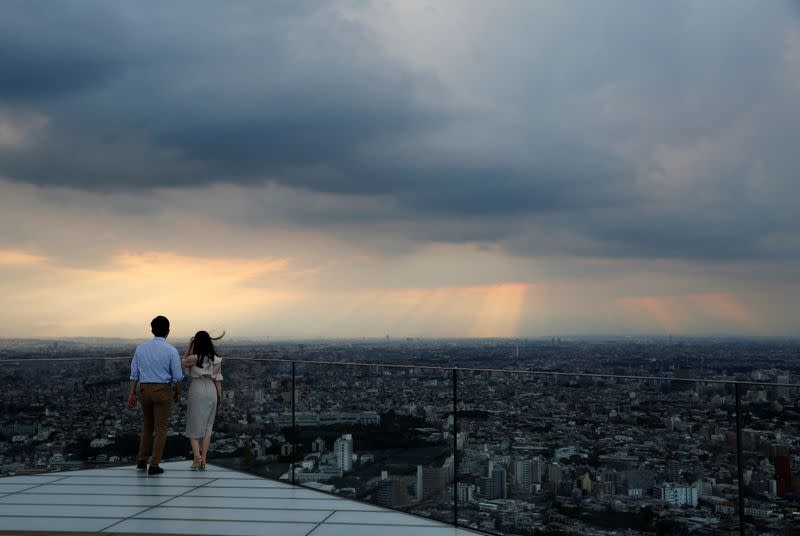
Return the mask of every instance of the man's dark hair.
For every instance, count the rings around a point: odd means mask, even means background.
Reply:
[[[152,320],[150,324],[153,335],[157,337],[166,337],[169,332],[170,326],[169,320],[166,317],[159,315]]]

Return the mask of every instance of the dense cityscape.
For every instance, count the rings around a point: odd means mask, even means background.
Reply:
[[[220,341],[224,362],[223,404],[217,420],[211,454],[214,463],[450,522],[457,513],[459,525],[495,534],[738,534],[739,486],[744,490],[744,511],[749,534],[797,534],[800,519],[800,389],[787,385],[800,381],[800,343],[786,339],[633,339],[427,340],[386,338],[381,340],[315,341]],[[0,344],[5,370],[0,401],[0,472],[5,475],[134,463],[141,414],[124,406],[133,340],[64,340],[4,340]],[[166,455],[171,460],[189,456],[188,442],[183,436],[184,402],[172,412]],[[739,389],[741,430],[737,428],[737,390],[732,382],[743,382]],[[742,476],[736,451],[740,435]]]

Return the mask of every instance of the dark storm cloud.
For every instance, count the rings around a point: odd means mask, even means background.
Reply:
[[[12,102],[26,101],[56,97],[91,89],[106,83],[124,70],[127,61],[125,47],[126,37],[124,29],[114,14],[106,11],[103,5],[94,6],[90,9],[83,9],[71,2],[56,3],[36,1],[12,0],[3,3],[0,21],[0,99]]]
[[[146,191],[158,187],[195,187],[220,183],[255,187],[270,182],[313,193],[373,197],[385,203],[367,212],[298,206],[286,219],[305,225],[363,226],[365,221],[388,225],[413,240],[498,242],[523,255],[571,253],[582,255],[721,259],[792,254],[776,237],[796,235],[799,228],[789,201],[800,159],[790,140],[800,138],[800,59],[795,60],[796,74],[787,65],[787,32],[797,31],[796,13],[786,4],[668,2],[548,5],[513,3],[488,11],[484,3],[466,1],[439,11],[462,9],[480,19],[466,34],[450,36],[468,41],[469,61],[457,66],[442,52],[442,74],[404,62],[383,49],[380,38],[366,26],[343,15],[332,2],[195,2],[140,5],[96,2],[7,2],[0,18],[0,122],[5,108],[46,118],[48,125],[22,143],[0,144],[0,175],[20,182],[103,191]],[[252,226],[271,221],[256,205],[242,216]],[[344,5],[358,10],[370,4],[353,0]]]
[[[465,112],[447,103],[447,95],[434,77],[420,75],[382,53],[374,36],[362,25],[342,19],[327,3],[275,4],[240,4],[238,12],[211,5],[185,12],[157,7],[146,14],[100,12],[84,19],[67,5],[67,17],[55,12],[63,7],[51,3],[49,16],[39,20],[34,13],[43,6],[20,3],[7,16],[5,25],[21,29],[6,36],[11,43],[0,67],[20,80],[12,98],[29,100],[28,106],[50,118],[50,130],[33,144],[0,152],[0,173],[17,180],[82,189],[105,190],[198,185],[213,183],[258,184],[269,181],[322,192],[394,195],[407,207],[432,212],[457,213],[512,213],[582,204],[584,196],[578,190],[592,167],[594,176],[605,174],[610,154],[574,169],[581,154],[570,155],[570,162],[559,163],[554,152],[528,169],[486,154],[481,157],[440,152],[416,141],[449,124]],[[410,152],[398,154],[386,150],[394,145],[412,145]],[[113,39],[108,28],[126,39]],[[616,176],[605,175],[604,182],[616,181]]]
[[[17,180],[90,189],[106,189],[205,184],[215,182],[260,183],[268,179],[332,190],[355,190],[365,185],[364,177],[351,177],[350,171],[358,166],[358,152],[364,144],[421,132],[442,120],[445,112],[423,102],[423,92],[436,92],[435,82],[414,75],[383,57],[364,28],[340,18],[323,4],[299,3],[240,4],[233,6],[186,4],[187,14],[154,7],[145,18],[127,13],[94,15],[82,21],[68,8],[67,24],[60,17],[61,4],[16,4],[5,15],[3,25],[15,31],[4,33],[0,69],[7,81],[0,91],[0,105],[25,100],[28,107],[50,118],[50,131],[35,144],[0,153],[0,173]],[[119,26],[132,40],[123,44],[108,30]],[[365,181],[377,190],[385,190],[377,176]],[[37,19],[37,11],[47,6],[49,16]]]

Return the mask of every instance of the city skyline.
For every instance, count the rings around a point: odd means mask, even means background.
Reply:
[[[555,335],[797,335],[800,330],[800,225],[793,202],[800,160],[790,140],[800,138],[800,16],[794,2],[671,2],[667,4],[508,2],[496,7],[470,0],[446,4],[421,0],[343,1],[332,2],[177,3],[143,9],[135,4],[7,2],[0,20],[0,305],[0,337],[147,337],[149,319],[164,313],[181,334],[220,327],[235,337],[531,337]]]

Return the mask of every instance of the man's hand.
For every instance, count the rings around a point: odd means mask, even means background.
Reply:
[[[137,404],[137,398],[135,394],[130,394],[127,403],[129,408],[135,408]]]

